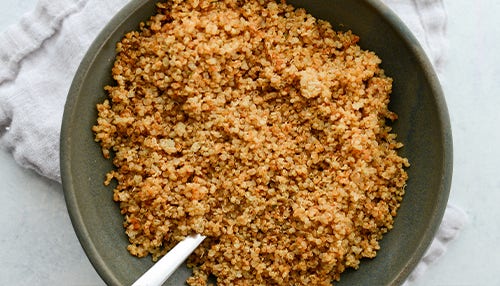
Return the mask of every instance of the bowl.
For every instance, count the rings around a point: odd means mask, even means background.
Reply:
[[[399,118],[392,126],[404,146],[399,153],[411,162],[405,196],[395,220],[394,227],[381,241],[381,248],[375,259],[362,260],[359,270],[347,270],[336,285],[401,285],[424,254],[440,224],[447,202],[452,177],[452,141],[450,123],[446,105],[437,76],[417,40],[392,11],[378,0],[310,0],[306,1],[288,0],[291,5],[304,8],[317,18],[329,21],[336,30],[351,30],[361,38],[359,44],[362,48],[374,51],[383,60],[382,67],[394,80],[390,109],[398,114]],[[66,202],[73,226],[80,242],[89,259],[103,280],[109,285],[129,285],[153,264],[150,257],[139,259],[130,255],[126,249],[128,241],[123,228],[119,207],[112,199],[112,188],[103,186],[104,174],[112,168],[111,162],[103,158],[99,144],[94,142],[94,135],[91,129],[97,119],[96,104],[102,102],[106,96],[103,87],[112,83],[110,71],[115,55],[115,45],[126,32],[138,29],[140,22],[148,19],[155,11],[155,1],[141,0],[129,3],[114,17],[95,40],[86,54],[74,78],[66,103],[61,132],[61,173]],[[165,285],[182,285],[191,272],[185,267],[180,267]]]

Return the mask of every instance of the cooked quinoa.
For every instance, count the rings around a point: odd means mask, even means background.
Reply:
[[[186,236],[199,232],[207,237],[191,256],[187,265],[193,268],[193,275],[186,281],[190,285],[206,285],[208,276],[216,276],[218,285],[331,285],[348,266],[357,269],[361,258],[374,258],[383,234],[390,230],[403,196],[409,162],[396,154],[401,145],[385,122],[397,120],[397,115],[388,109],[393,80],[379,67],[381,60],[372,52],[361,49],[357,44],[359,38],[351,32],[335,32],[331,25],[289,5],[268,0],[186,0],[176,0],[158,4],[158,13],[136,31],[128,33],[117,45],[117,55],[112,72],[115,84],[105,88],[110,97],[97,106],[98,118],[93,130],[106,158],[111,158],[116,168],[108,173],[105,185],[115,179],[114,200],[119,203],[129,241],[128,252],[139,257],[150,255],[155,261]]]

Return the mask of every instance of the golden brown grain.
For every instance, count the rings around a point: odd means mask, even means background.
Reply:
[[[385,122],[398,117],[387,108],[393,82],[378,65],[382,62],[373,52],[362,50],[357,44],[359,38],[350,32],[335,32],[329,23],[314,18],[303,10],[269,0],[234,1],[175,0],[158,4],[158,13],[136,31],[128,33],[117,46],[117,56],[112,72],[116,85],[105,87],[110,97],[97,106],[99,115],[93,130],[106,158],[112,157],[116,168],[107,175],[106,184],[115,179],[114,200],[120,203],[131,254],[141,257],[151,254],[155,261],[187,235],[200,233],[208,237],[190,258],[189,264],[194,270],[189,285],[206,285],[208,275],[215,275],[219,285],[330,285],[347,267],[358,268],[361,257],[375,257],[382,235],[390,229],[403,196],[409,163],[395,152],[401,145]]]

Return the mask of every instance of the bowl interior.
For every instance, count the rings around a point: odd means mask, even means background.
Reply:
[[[389,108],[400,116],[393,126],[399,138],[405,145],[400,154],[407,157],[412,165],[408,170],[409,178],[404,199],[394,225],[394,229],[384,236],[376,259],[363,261],[358,271],[346,271],[337,285],[400,285],[419,260],[428,246],[441,220],[446,204],[450,187],[452,168],[452,148],[451,133],[448,115],[441,89],[432,68],[416,40],[400,21],[387,7],[375,0],[289,0],[288,3],[304,8],[315,17],[329,21],[338,30],[351,30],[361,38],[360,44],[362,48],[375,51],[383,61],[382,66],[388,75],[395,79]],[[110,71],[115,55],[115,45],[127,31],[138,29],[139,24],[155,12],[155,1],[142,0],[132,2],[116,15],[97,38],[80,65],[69,93],[65,109],[61,134],[61,170],[65,195],[71,219],[78,237],[87,255],[99,274],[108,285],[129,285],[152,265],[150,257],[138,259],[130,255],[126,249],[128,242],[122,226],[122,219],[118,205],[112,201],[112,186],[106,188],[103,183],[105,173],[112,168],[111,162],[102,157],[99,144],[95,143],[91,128],[95,124],[97,116],[95,105],[103,101],[106,95],[102,87],[112,83]],[[165,285],[182,285],[191,272],[186,268],[181,266]]]

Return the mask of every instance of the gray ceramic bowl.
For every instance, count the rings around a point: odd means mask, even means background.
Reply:
[[[398,137],[406,146],[400,151],[412,164],[408,171],[409,179],[404,199],[395,222],[394,229],[383,238],[377,258],[363,261],[359,270],[344,272],[338,285],[398,285],[402,283],[423,255],[439,225],[446,206],[452,174],[452,143],[449,119],[446,106],[438,80],[429,62],[417,41],[403,24],[387,7],[375,0],[289,0],[290,4],[304,8],[318,18],[330,21],[336,29],[350,30],[361,37],[360,46],[375,51],[383,60],[382,66],[388,75],[394,78],[394,88],[390,108],[399,115],[399,120],[393,125]],[[137,259],[126,251],[127,242],[118,205],[112,201],[112,190],[103,186],[104,174],[112,168],[111,163],[102,157],[99,145],[94,142],[91,128],[96,121],[95,105],[106,97],[102,87],[112,82],[110,71],[115,55],[115,44],[128,31],[137,29],[140,21],[146,20],[155,10],[155,1],[135,0],[118,13],[104,29],[90,48],[77,72],[66,103],[61,135],[61,168],[64,190],[69,213],[77,235],[89,259],[105,282],[110,285],[129,285],[152,265],[151,258]],[[165,285],[183,285],[183,281],[189,276],[189,270],[182,266]]]

